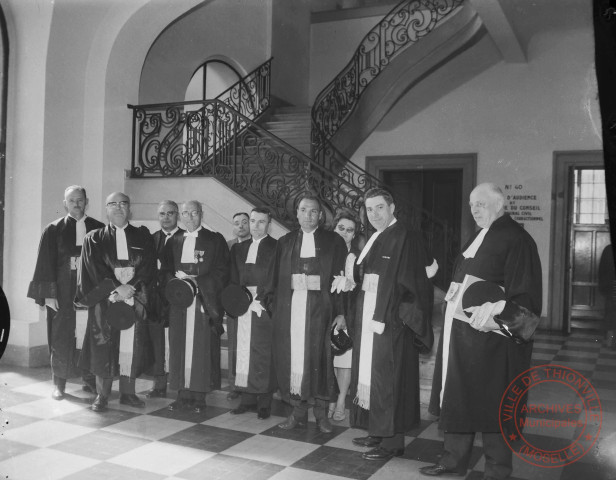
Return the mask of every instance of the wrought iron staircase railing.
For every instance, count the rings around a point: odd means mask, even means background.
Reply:
[[[132,177],[184,176],[191,175],[212,176],[257,205],[267,205],[272,211],[275,218],[290,229],[296,224],[295,208],[298,198],[307,191],[319,196],[330,214],[340,207],[359,209],[364,190],[348,181],[345,175],[335,175],[222,101],[216,99],[201,102],[198,109],[186,111],[185,107],[196,102],[185,102],[178,104],[131,106],[134,112],[134,131],[139,133],[134,151]]]
[[[361,97],[367,88],[390,63],[401,53],[430,33],[465,0],[404,0],[397,5],[374,27],[366,34],[350,60],[337,76],[321,91],[314,101],[312,111],[313,159],[322,164],[327,165],[327,144],[355,110]]]
[[[348,183],[363,190],[375,186],[384,186],[382,181],[362,169],[340,152],[333,141],[336,134],[357,108],[360,99],[368,87],[397,56],[434,30],[444,19],[461,5],[464,0],[404,0],[393,8],[381,21],[366,34],[349,62],[342,70],[316,97],[311,114],[312,158],[314,162],[331,172],[345,178]],[[436,255],[446,259],[446,265],[441,265],[441,276],[448,277],[453,263],[454,254],[458,248],[458,241],[448,223],[440,220],[427,211],[407,203],[397,202],[397,216],[414,229],[421,230],[429,246]]]
[[[131,177],[158,176],[176,176],[193,174],[200,169],[206,171],[208,160],[214,150],[218,151],[224,144],[232,139],[223,137],[210,130],[211,126],[200,112],[212,101],[190,101],[168,104],[156,104],[136,106],[128,105],[133,111],[133,135]],[[217,100],[223,103],[246,118],[254,120],[264,113],[270,103],[271,71],[271,58],[217,96]]]

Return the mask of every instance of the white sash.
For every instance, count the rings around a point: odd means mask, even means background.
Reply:
[[[440,404],[442,405],[448,366],[450,339],[453,317],[455,310],[455,303],[454,299],[447,301],[444,323],[442,334],[443,334],[443,344],[442,375],[442,379],[440,397]]]
[[[301,394],[301,385],[303,377],[305,341],[306,311],[308,290],[294,290],[292,294],[291,305],[290,340],[291,338],[291,367],[290,390],[291,394]]]
[[[88,314],[88,310],[75,310],[76,316],[75,332],[76,344],[76,349],[82,350],[83,344],[87,327]]]
[[[165,351],[164,356],[164,372],[168,372],[169,370],[169,328],[164,328]]]
[[[377,297],[378,275],[374,274],[367,274],[364,278],[364,292],[361,339],[357,395],[355,401],[360,407],[369,410],[370,408],[370,398],[371,376],[373,348],[374,331],[371,327],[375,310]],[[369,289],[367,288],[366,279],[370,285]]]
[[[120,375],[130,376],[132,367],[134,344],[134,339],[135,325],[134,325],[128,329],[120,331],[119,356]],[[134,267],[118,267],[113,270],[117,280],[124,284],[128,283],[134,276]],[[134,297],[123,301],[132,307],[134,306]],[[126,247],[126,238],[122,229],[116,229],[116,243],[118,238],[117,233],[118,231],[122,231],[122,235],[124,238],[124,244]]]
[[[186,320],[185,343],[185,356],[184,379],[184,388],[189,390],[191,375],[193,351],[193,342],[195,325],[196,305],[196,297],[194,297],[193,301],[186,311]]]
[[[120,371],[120,375],[130,376],[132,368],[135,324],[128,329],[120,331],[119,359]]]
[[[236,364],[236,368],[235,385],[239,387],[247,387],[249,371],[250,361],[251,333],[252,317],[252,310],[249,309],[246,313],[242,315],[238,318],[237,337]],[[247,286],[254,299],[257,293],[257,286]]]

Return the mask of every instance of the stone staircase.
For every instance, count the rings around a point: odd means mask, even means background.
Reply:
[[[268,117],[266,121],[261,124],[261,127],[270,132],[299,151],[310,157],[311,137],[311,108],[307,106],[289,106],[275,108],[273,112]]]

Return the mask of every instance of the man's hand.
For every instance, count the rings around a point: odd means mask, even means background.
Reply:
[[[263,311],[265,311],[265,308],[261,305],[260,301],[255,299],[252,302],[248,307],[249,311],[256,313],[259,318],[260,318]]]
[[[176,272],[175,277],[179,279],[183,279],[189,276],[184,272],[180,270]]]
[[[472,327],[479,331],[484,332],[495,330],[499,330],[500,328],[493,318],[496,315],[502,313],[506,303],[504,299],[495,303],[487,302],[480,306],[469,307],[463,310],[472,314],[469,323]]]
[[[336,316],[331,326],[335,326],[337,331],[338,330],[343,330],[347,328],[345,319],[343,315],[340,315]]]
[[[133,297],[136,291],[136,289],[132,285],[127,284],[121,285],[115,289],[115,297],[116,301],[123,301]]]
[[[45,305],[55,311],[57,311],[59,307],[58,304],[58,302],[56,298],[45,298]]]

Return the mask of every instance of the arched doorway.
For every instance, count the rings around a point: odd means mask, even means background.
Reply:
[[[193,75],[187,87],[186,92],[185,101],[202,100],[215,98],[239,81],[242,77],[238,71],[230,64],[222,60],[215,59],[207,61],[198,68]]]

